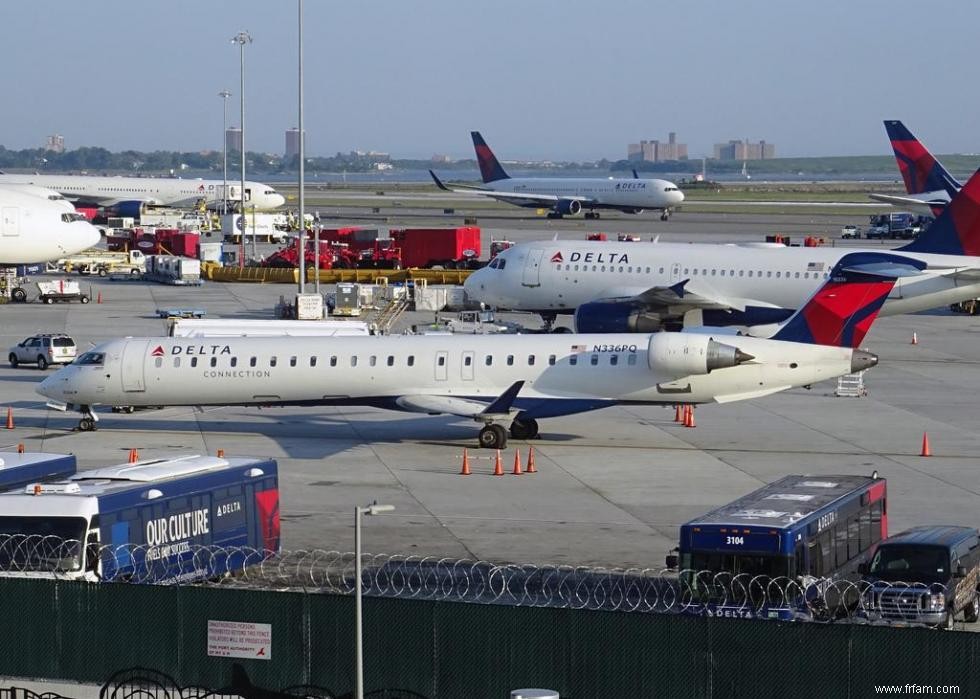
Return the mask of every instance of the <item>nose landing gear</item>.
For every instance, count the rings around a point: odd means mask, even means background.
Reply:
[[[82,406],[81,409],[83,416],[79,421],[78,430],[84,432],[93,431],[97,430],[98,416],[91,410],[89,406]]]

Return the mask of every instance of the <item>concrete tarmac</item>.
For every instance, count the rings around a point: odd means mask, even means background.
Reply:
[[[976,429],[980,390],[980,319],[940,312],[878,320],[865,345],[881,356],[881,364],[867,374],[867,398],[834,398],[835,383],[825,383],[759,400],[697,409],[694,430],[673,423],[673,409],[631,406],[542,421],[541,439],[511,443],[503,455],[506,477],[493,477],[490,453],[475,449],[477,425],[463,420],[360,408],[226,408],[208,409],[172,408],[127,414],[102,413],[98,432],[75,432],[78,416],[50,410],[33,388],[47,374],[32,367],[0,367],[0,408],[13,407],[16,428],[0,431],[0,448],[75,453],[83,469],[124,462],[134,446],[143,458],[193,453],[269,456],[279,459],[284,548],[353,549],[353,507],[375,501],[396,505],[395,513],[368,519],[363,530],[365,551],[519,562],[660,568],[681,523],[786,474],[881,473],[889,482],[889,526],[892,531],[919,524],[946,523],[980,526],[980,437]],[[271,318],[275,301],[294,290],[287,285],[210,284],[190,288],[86,279],[103,304],[0,305],[0,350],[36,332],[69,332],[83,351],[89,344],[124,335],[164,335],[164,323],[154,315],[155,308],[200,307],[211,317]],[[755,224],[701,221],[702,233],[686,237],[733,239]],[[525,462],[533,445],[538,474],[509,476],[516,448]],[[689,228],[679,217],[667,223],[648,219],[646,234],[662,227]],[[542,237],[540,225],[517,228],[512,240]],[[463,446],[469,447],[473,476],[458,476]],[[923,432],[928,432],[934,457],[918,456]],[[411,314],[403,324],[431,320],[431,314]],[[787,220],[767,223],[785,228]],[[909,344],[914,331],[920,343]]]

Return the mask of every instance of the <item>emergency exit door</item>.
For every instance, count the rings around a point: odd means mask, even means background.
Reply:
[[[0,234],[4,237],[11,237],[19,235],[19,217],[20,209],[16,207],[3,207],[0,213]]]
[[[121,363],[121,376],[122,386],[124,391],[138,392],[145,391],[145,370],[146,362],[151,361],[148,351],[151,340],[129,340],[124,347]],[[163,361],[162,350],[159,359]]]

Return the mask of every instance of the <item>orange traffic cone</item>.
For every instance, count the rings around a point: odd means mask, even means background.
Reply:
[[[137,448],[131,448],[129,452],[129,460],[128,458],[129,463],[135,463],[139,460],[139,456]]]
[[[533,446],[530,446],[527,461],[526,473],[530,474],[532,473],[536,473],[534,453]]]
[[[18,443],[17,448],[17,453],[24,453],[25,449],[24,444],[22,443]]]
[[[462,467],[459,475],[471,475],[471,471],[468,458],[468,453],[466,448],[464,446],[463,450],[462,461]]]
[[[101,304],[102,302],[102,294],[100,290],[97,295],[97,304]]]
[[[216,454],[217,458],[224,458],[225,454],[224,449],[217,449]]]
[[[692,405],[687,405],[685,410],[683,426],[690,428],[696,427],[694,416],[694,409]]]
[[[928,434],[924,431],[922,442],[921,452],[920,456],[925,457],[931,457],[931,452]]]
[[[917,345],[918,343],[917,336],[916,332],[913,332],[912,335],[911,344],[913,345]]]
[[[674,422],[683,422],[683,413],[681,405],[678,403],[675,407],[675,413]]]
[[[14,429],[14,421],[13,417],[12,408],[8,407],[7,413],[6,424],[6,429]]]
[[[522,475],[523,471],[520,457],[520,453],[519,449],[515,450],[514,462],[512,471],[512,475]]]
[[[503,476],[504,474],[500,450],[498,449],[496,452],[495,464],[493,474],[495,476]]]

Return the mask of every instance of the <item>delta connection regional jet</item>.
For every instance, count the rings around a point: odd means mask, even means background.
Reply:
[[[647,335],[465,335],[292,337],[287,344],[275,337],[175,338],[127,338],[104,342],[42,382],[37,390],[59,408],[80,410],[80,430],[96,428],[95,406],[320,405],[362,405],[429,414],[449,414],[483,423],[478,440],[482,447],[502,448],[509,434],[519,440],[538,435],[538,419],[584,412],[618,404],[726,403],[760,397],[869,368],[877,363],[875,355],[857,349],[898,276],[919,273],[920,264],[883,254],[844,257],[805,306],[768,339],[700,333],[659,333]]]

